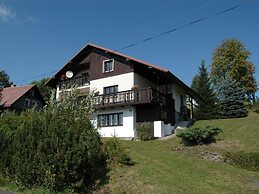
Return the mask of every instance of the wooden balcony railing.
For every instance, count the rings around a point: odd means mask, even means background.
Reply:
[[[96,96],[95,100],[97,105],[99,108],[103,108],[117,106],[134,105],[139,104],[156,103],[160,103],[161,106],[169,106],[173,103],[173,99],[160,92],[153,88],[142,88],[144,89],[133,90],[123,91],[111,94],[105,94]]]
[[[62,89],[67,89],[73,87],[79,87],[85,85],[89,83],[89,76],[87,75],[82,75],[84,76],[80,76],[68,79],[65,80],[60,82],[59,84],[59,88]]]

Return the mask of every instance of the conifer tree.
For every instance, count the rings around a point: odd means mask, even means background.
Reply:
[[[233,79],[228,78],[219,88],[220,111],[220,116],[223,118],[236,118],[243,117],[247,116],[247,110],[246,110],[243,102],[245,98],[245,95],[243,90],[240,86],[237,81],[231,80]]]
[[[198,106],[196,107],[195,114],[195,118],[198,119],[210,119],[217,118],[218,116],[218,112],[217,99],[215,95],[211,86],[211,82],[207,69],[205,65],[205,60],[202,60],[201,64],[199,68],[199,74],[195,76],[193,80],[192,87],[196,93],[200,95],[201,96],[203,100],[198,102]]]

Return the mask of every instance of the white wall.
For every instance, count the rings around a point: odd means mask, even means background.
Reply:
[[[174,100],[175,98],[175,111],[180,112],[181,102],[181,95],[183,95],[183,105],[187,106],[186,105],[186,93],[181,87],[176,84],[169,84],[168,87],[169,93],[172,93],[173,95]]]
[[[132,90],[131,89],[133,85],[134,87],[134,73],[132,72],[128,73],[115,76],[108,77],[90,81],[90,86],[91,90],[95,90],[94,89],[100,92],[100,94],[103,94],[103,88],[106,87],[116,85],[118,85],[118,91]]]
[[[131,73],[123,74],[115,76],[108,77],[90,81],[90,83],[88,83],[83,86],[78,87],[78,89],[87,88],[85,87],[90,87],[90,90],[93,91],[99,91],[100,94],[103,94],[103,88],[106,87],[116,85],[118,85],[118,91],[132,90],[131,89],[133,85],[134,87],[134,75],[132,71]],[[57,86],[56,97],[57,100],[59,97],[60,90]],[[69,90],[70,89],[66,90],[69,91]]]
[[[173,126],[170,124],[166,124],[162,121],[154,121],[154,137],[164,137],[172,134],[173,130]]]
[[[103,127],[99,127],[98,130],[101,136],[104,137],[114,137],[112,136],[121,137],[134,137],[134,132],[136,121],[136,116],[135,118],[136,110],[134,107],[126,107],[124,108],[120,108],[105,110],[99,111],[98,114],[102,114],[117,113],[123,112],[123,126],[119,126]]]

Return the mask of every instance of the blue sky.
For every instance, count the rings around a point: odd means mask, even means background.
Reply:
[[[254,63],[257,69],[255,76],[259,83],[259,0],[170,0],[134,0],[128,1],[112,0],[108,1],[102,0],[97,1],[75,0],[46,0],[42,1],[24,0],[0,0],[0,69],[5,71],[9,74],[12,81],[19,85],[27,84],[34,80],[53,75],[48,73],[59,69],[88,42],[96,44],[114,50],[121,48],[132,43],[183,25],[195,20],[218,12],[227,9],[240,3],[245,3],[239,8],[227,13],[187,27],[153,40],[119,52],[141,59],[168,69],[187,84],[191,84],[192,79],[197,72],[202,58],[210,65],[214,49],[224,40],[228,38],[236,38],[243,42],[246,47],[251,53],[250,61]]]

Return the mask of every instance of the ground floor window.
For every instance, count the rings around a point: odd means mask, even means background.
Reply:
[[[98,115],[98,126],[102,127],[111,126],[122,126],[123,124],[123,113],[112,113],[110,114],[102,114]]]

